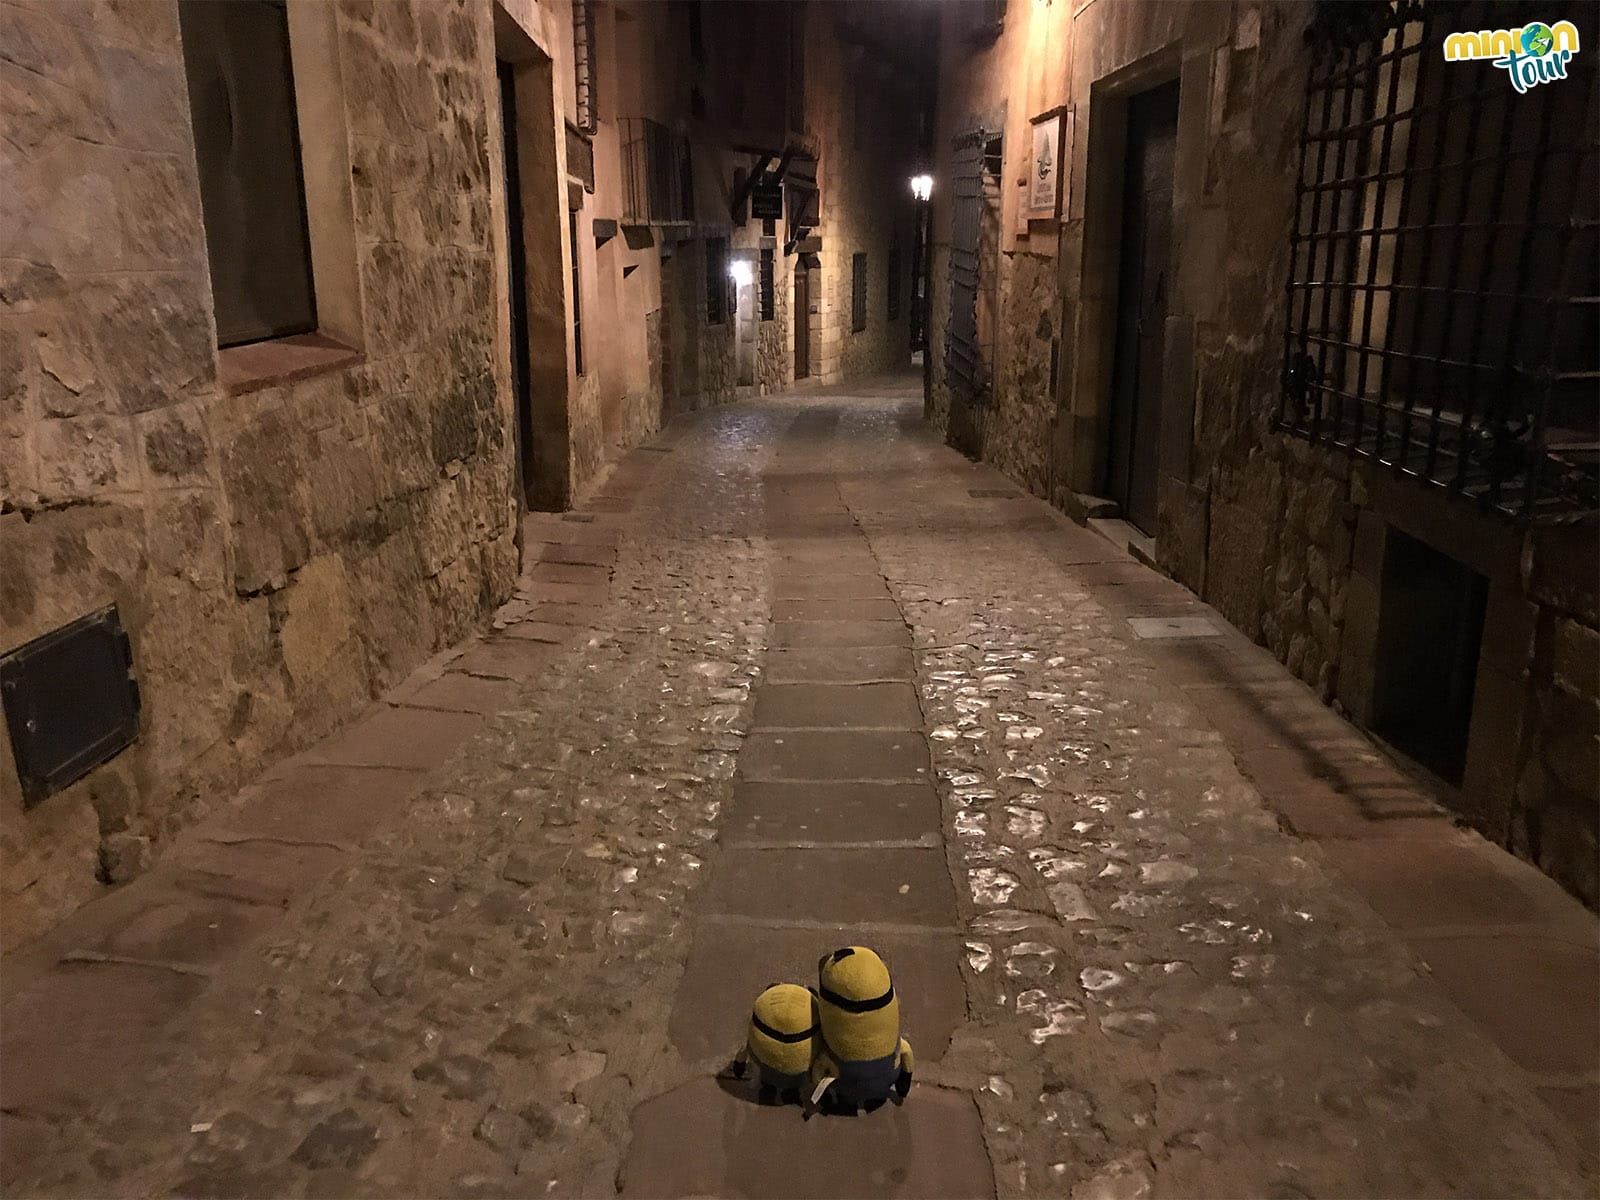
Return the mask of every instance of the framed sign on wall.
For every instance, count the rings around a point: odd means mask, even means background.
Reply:
[[[1028,168],[1025,208],[1029,219],[1049,219],[1059,215],[1066,142],[1063,136],[1063,126],[1070,121],[1070,113],[1058,109],[1033,119],[1031,153]]]

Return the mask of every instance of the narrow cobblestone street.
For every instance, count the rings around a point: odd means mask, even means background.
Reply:
[[[5,998],[7,1194],[21,1196],[1075,1196],[1574,1196],[1595,1194],[1593,919],[1544,877],[1466,834],[1279,667],[1175,585],[941,444],[923,423],[919,382],[908,378],[732,405],[687,418],[624,460],[587,506],[526,521],[522,586],[485,636],[432,663],[363,720],[280,767],[186,835],[155,871],[77,914],[9,967]],[[715,1078],[742,1040],[752,997],[769,981],[812,982],[818,955],[851,942],[875,946],[891,966],[918,1072],[907,1103],[848,1120],[753,1104],[753,1090]],[[1461,949],[1491,933],[1513,949],[1491,987]],[[1240,734],[1251,695],[1271,734]],[[1306,746],[1322,756],[1318,772],[1292,775]]]

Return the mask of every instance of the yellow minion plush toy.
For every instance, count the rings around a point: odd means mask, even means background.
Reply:
[[[730,1069],[734,1078],[743,1079],[749,1060],[757,1064],[759,1085],[758,1099],[761,1104],[772,1104],[780,1095],[785,1103],[799,1102],[805,1090],[814,1055],[817,1029],[816,1001],[811,991],[797,984],[774,984],[765,989],[755,1000],[745,1045],[738,1053]]]
[[[820,1043],[811,1071],[812,1091],[807,1108],[812,1111],[823,1099],[830,1110],[854,1114],[859,1105],[873,1110],[892,1096],[903,1101],[911,1086],[913,1063],[912,1048],[899,1034],[899,1005],[887,967],[875,952],[863,946],[844,947],[824,956],[819,963],[818,1011],[820,1022]]]

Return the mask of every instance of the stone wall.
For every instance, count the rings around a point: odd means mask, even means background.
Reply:
[[[130,631],[144,706],[136,744],[71,787],[24,811],[8,748],[0,751],[0,942],[12,946],[104,886],[139,872],[172,835],[272,759],[324,735],[435,650],[458,639],[510,592],[516,568],[507,398],[497,379],[489,154],[494,80],[489,6],[342,2],[335,11],[345,116],[353,187],[355,248],[362,300],[362,353],[312,377],[230,387],[221,382],[175,4],[151,3],[8,4],[0,12],[0,55],[8,130],[0,343],[0,653],[113,601]]]
[[[910,370],[910,315],[914,204],[908,187],[915,163],[914,98],[908,82],[883,66],[867,44],[855,40],[845,16],[859,23],[868,15],[822,4],[808,19],[808,129],[820,146],[821,233],[819,312],[813,324],[818,351],[811,365],[813,374],[826,383],[887,371]],[[852,329],[853,255],[866,253],[866,326],[858,331]],[[894,321],[887,317],[888,255],[897,245],[900,259],[900,308]]]
[[[1295,149],[1309,59],[1303,36],[1311,6],[1282,3],[1129,3],[1111,5],[1009,5],[999,37],[973,41],[952,9],[943,13],[927,413],[955,445],[986,458],[1022,485],[1072,511],[1076,494],[1100,491],[1109,398],[1121,159],[1120,104],[1143,89],[1177,78],[1181,88],[1173,207],[1174,277],[1168,312],[1155,554],[1162,566],[1360,724],[1372,726],[1383,531],[1397,528],[1467,565],[1491,581],[1467,764],[1461,789],[1444,793],[1485,834],[1537,863],[1592,906],[1597,903],[1594,522],[1559,535],[1523,536],[1505,522],[1275,430],[1285,315],[1281,303],[1293,207]],[[1006,130],[1005,180],[1013,180],[1025,120],[1066,100],[1074,115],[1062,222],[1018,225],[1010,187],[1003,183],[993,404],[974,410],[951,402],[943,361],[949,295],[949,141],[977,123]],[[1058,339],[1054,390],[1050,378],[1051,337]]]

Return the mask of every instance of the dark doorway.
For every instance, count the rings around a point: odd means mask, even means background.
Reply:
[[[1170,290],[1172,189],[1179,91],[1177,81],[1132,97],[1128,105],[1120,264],[1106,483],[1108,494],[1121,504],[1124,517],[1146,533],[1155,533],[1157,509],[1157,474],[1161,419],[1164,328]]]
[[[526,253],[517,145],[517,125],[514,68],[509,62],[497,61],[502,121],[503,155],[506,195],[511,358],[512,378],[516,412],[516,442],[523,503],[527,504],[535,486],[531,397],[531,367],[527,293]]]
[[[1385,539],[1374,685],[1374,733],[1450,783],[1459,784],[1463,777],[1488,592],[1486,578],[1418,540],[1390,528]]]
[[[809,271],[803,263],[797,262],[794,272],[794,349],[795,379],[801,379],[809,376],[810,329],[809,325],[810,305],[809,295],[810,289]]]

